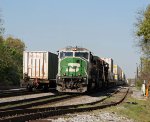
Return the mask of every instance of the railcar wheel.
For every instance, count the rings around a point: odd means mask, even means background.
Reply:
[[[49,88],[49,85],[48,84],[44,84],[42,88],[44,92],[48,92]]]
[[[32,87],[29,83],[26,88],[27,88],[28,91],[32,92],[33,90],[33,85]]]

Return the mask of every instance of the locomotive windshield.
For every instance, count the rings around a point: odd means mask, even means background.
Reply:
[[[75,57],[82,57],[86,59],[88,59],[88,52],[75,52]]]
[[[60,58],[67,57],[73,57],[73,52],[60,52]]]

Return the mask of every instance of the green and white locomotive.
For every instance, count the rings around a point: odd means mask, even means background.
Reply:
[[[77,92],[81,93],[83,92],[90,91],[93,89],[98,89],[107,86],[109,81],[108,80],[108,67],[109,67],[107,63],[99,58],[99,57],[93,55],[88,49],[77,47],[67,47],[63,49],[60,49],[58,52],[58,57],[59,61],[58,66],[58,73],[56,79],[57,86],[57,90],[60,92]]]

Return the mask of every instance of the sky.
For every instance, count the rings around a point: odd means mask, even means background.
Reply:
[[[125,73],[128,78],[135,78],[136,67],[139,63],[141,54],[140,55],[139,50],[135,45],[136,40],[134,34],[136,20],[137,16],[137,12],[140,10],[144,10],[149,3],[150,5],[150,0],[0,0],[0,8],[2,17],[4,21],[5,32],[4,35],[6,37],[10,35],[14,37],[22,40],[26,45],[26,51],[49,51],[57,54],[57,50],[58,50],[67,46],[80,46],[86,48],[90,50],[96,55],[100,57],[105,57],[112,58],[115,64],[119,65]]]

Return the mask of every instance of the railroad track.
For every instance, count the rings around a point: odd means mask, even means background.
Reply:
[[[0,112],[0,117],[1,117],[0,121],[3,122],[14,122],[18,121],[22,122],[30,120],[34,120],[36,119],[49,117],[63,115],[69,113],[81,112],[95,110],[104,108],[117,105],[118,104],[122,102],[125,98],[128,93],[129,89],[130,88],[125,88],[127,89],[122,89],[118,91],[118,90],[116,91],[112,94],[110,94],[106,97],[98,101],[90,103],[74,105],[60,106],[56,107],[40,108],[32,109],[14,110],[10,111]]]
[[[13,97],[17,96],[26,95],[35,94],[42,93],[42,91],[28,92],[30,91],[24,90],[19,90],[17,91],[6,91],[8,92],[1,91],[0,96],[0,98],[12,97],[15,96]]]
[[[0,93],[0,97],[3,98],[7,97],[21,95],[19,94],[24,93],[28,91],[26,89],[22,89],[20,90],[1,90]]]
[[[12,97],[15,96],[28,95],[33,94],[44,93],[44,91],[39,90],[32,92],[29,91],[25,89],[22,89],[18,90],[1,90],[0,93],[0,98]],[[56,90],[54,89],[50,89],[50,92],[56,92]]]
[[[77,94],[72,95],[60,93],[56,95],[50,95],[41,97],[26,99],[17,101],[13,101],[9,102],[0,103],[0,111],[5,111],[18,109],[22,109],[31,108],[37,106],[39,106],[47,104],[51,104],[55,103],[59,101],[62,101],[74,98],[80,96],[82,96]]]

